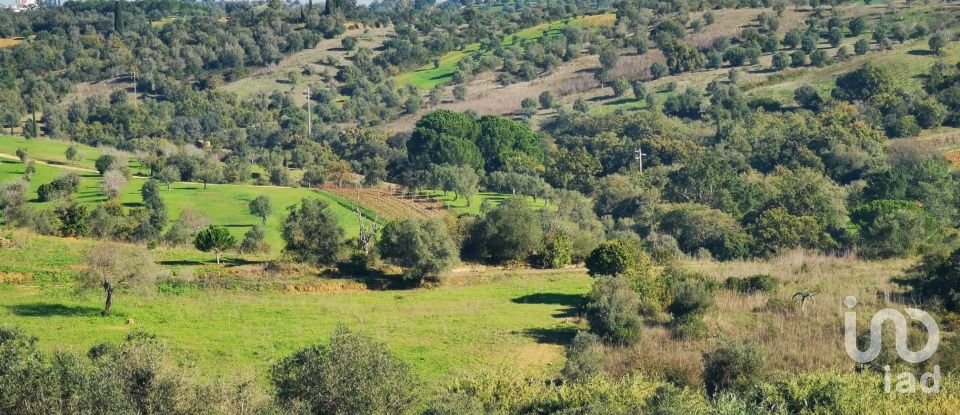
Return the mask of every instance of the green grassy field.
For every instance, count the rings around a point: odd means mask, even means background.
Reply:
[[[267,195],[274,204],[265,226],[267,239],[276,255],[282,248],[281,228],[289,206],[295,205],[305,198],[318,198],[326,201],[349,237],[359,235],[359,222],[355,213],[356,205],[339,197],[315,189],[243,185],[211,184],[206,190],[201,183],[180,182],[173,184],[170,190],[162,188],[161,195],[167,205],[169,220],[174,221],[184,209],[191,208],[208,216],[212,223],[225,226],[239,239],[247,229],[261,222],[260,218],[249,213],[248,203],[259,195]],[[47,140],[27,140],[15,137],[0,136],[0,153],[14,153],[18,147],[26,147],[32,158],[43,161],[65,163],[64,152],[68,144]],[[101,178],[96,172],[76,171],[81,177],[81,185],[75,197],[80,202],[92,206],[107,199],[100,189]],[[48,183],[68,170],[54,165],[36,164],[36,172],[30,184],[32,204],[40,208],[52,208],[57,202],[40,203],[36,198],[36,190],[41,184]],[[120,200],[126,207],[137,207],[143,202],[139,191],[145,178],[133,177],[121,194]],[[0,183],[22,177],[25,166],[17,160],[0,159]],[[83,149],[85,159],[77,163],[77,167],[90,168],[99,153],[97,149],[87,147]]]
[[[488,192],[480,192],[470,197],[469,201],[465,198],[461,197],[457,198],[453,192],[444,193],[443,191],[435,191],[429,190],[422,193],[426,195],[438,199],[446,206],[457,214],[468,214],[479,215],[481,212],[481,206],[486,202],[493,206],[498,206],[508,199],[513,196],[508,194]],[[534,208],[541,209],[547,206],[547,201],[543,199],[539,199],[535,200],[531,197],[525,196],[528,205]]]
[[[868,61],[887,68],[892,74],[897,86],[909,92],[921,90],[924,76],[933,64],[939,60],[951,65],[960,60],[960,44],[950,43],[944,49],[944,56],[937,56],[929,52],[926,38],[919,40],[911,41],[887,51],[872,51],[862,56],[855,57],[845,62],[835,64],[822,68],[809,68],[793,76],[787,75],[784,80],[769,81],[770,85],[764,85],[751,89],[747,95],[751,97],[771,97],[786,103],[793,103],[793,91],[804,84],[812,85],[819,91],[828,95],[835,84],[836,78],[859,67]]]
[[[575,327],[565,316],[567,311],[588,289],[591,280],[583,274],[573,273],[501,277],[468,286],[400,291],[368,291],[319,294],[268,292],[257,293],[192,291],[180,295],[166,294],[137,295],[120,293],[114,298],[114,314],[106,319],[99,316],[102,300],[100,292],[66,289],[54,283],[35,285],[0,284],[0,322],[19,326],[40,339],[41,346],[49,350],[69,350],[83,354],[90,346],[105,341],[119,342],[132,328],[153,333],[168,343],[177,361],[205,377],[252,375],[265,384],[267,368],[280,357],[309,344],[325,341],[331,330],[340,323],[385,342],[431,386],[438,386],[443,380],[459,373],[500,367],[532,374],[559,371],[563,344],[574,333]],[[55,257],[66,265],[74,260],[71,254]],[[126,325],[128,317],[136,321],[135,325]]]
[[[471,44],[466,46],[461,50],[450,52],[439,58],[439,67],[431,63],[415,70],[398,75],[394,79],[397,86],[413,85],[421,89],[430,89],[439,84],[447,82],[453,75],[460,61],[480,51],[480,44]],[[569,26],[576,27],[587,27],[612,26],[616,20],[614,13],[607,13],[598,15],[583,16],[571,19],[546,23],[523,29],[512,35],[506,37],[502,43],[505,47],[513,45],[519,40],[532,40],[537,39],[545,35],[550,36],[558,35],[563,27]]]
[[[95,169],[95,161],[104,153],[101,149],[85,145],[41,138],[37,139],[28,139],[24,137],[0,134],[0,153],[14,155],[19,148],[27,149],[30,159],[52,164],[71,166],[91,170]],[[83,157],[77,161],[68,161],[65,154],[70,145],[77,145]],[[130,162],[130,167],[132,171],[136,172],[139,166],[132,156]]]

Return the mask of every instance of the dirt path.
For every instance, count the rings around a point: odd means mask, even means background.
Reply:
[[[99,174],[98,170],[81,167],[64,164],[57,162],[51,162],[42,160],[38,160],[34,159],[34,161],[40,164],[46,165],[63,169],[71,170],[90,173],[95,173]],[[17,156],[10,154],[4,153],[0,153],[0,158],[15,160],[20,160]]]

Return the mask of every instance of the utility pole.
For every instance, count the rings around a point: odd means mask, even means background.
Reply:
[[[306,91],[307,102],[308,120],[308,137],[312,137],[312,123],[311,100],[311,91],[309,86]]]
[[[643,153],[641,148],[638,147],[634,152],[635,158],[638,161],[640,174],[641,173],[643,172],[643,156],[648,155],[644,153]]]
[[[131,73],[133,80],[133,88],[135,103],[139,103],[139,98],[137,92],[137,84],[139,76],[139,69],[135,64],[131,69]]]

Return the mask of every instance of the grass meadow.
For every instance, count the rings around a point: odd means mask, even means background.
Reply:
[[[413,85],[421,89],[430,89],[449,80],[453,75],[460,61],[477,53],[480,49],[480,44],[470,44],[459,50],[450,52],[439,58],[439,66],[435,66],[432,62],[413,71],[402,73],[394,78],[396,86]],[[521,30],[505,38],[501,44],[506,47],[515,45],[518,41],[535,40],[543,36],[554,36],[559,35],[561,29],[567,26],[576,27],[588,27],[611,26],[615,23],[616,17],[614,13],[604,13],[606,14],[582,16],[577,18],[544,23]]]
[[[473,195],[469,199],[462,197],[458,197],[452,192],[445,192],[437,190],[426,190],[422,193],[427,196],[435,198],[450,210],[459,215],[465,214],[478,215],[481,213],[481,208],[485,202],[492,207],[498,206],[511,197],[509,194],[489,192],[480,192]],[[526,201],[528,206],[538,209],[544,208],[549,205],[545,199],[539,198],[535,200],[531,197],[527,196],[523,196]]]
[[[248,203],[259,195],[266,195],[272,200],[273,208],[265,224],[267,241],[277,254],[282,248],[282,225],[287,213],[287,207],[298,204],[303,198],[318,198],[326,201],[349,238],[359,234],[359,219],[355,213],[356,205],[335,195],[313,189],[247,185],[211,184],[205,189],[202,183],[180,182],[173,184],[169,190],[162,186],[161,195],[167,206],[169,220],[174,221],[184,209],[190,208],[206,215],[213,224],[225,226],[239,239],[251,227],[261,222],[260,218],[249,213]],[[27,148],[31,158],[42,162],[35,165],[36,172],[30,184],[31,205],[41,208],[52,208],[57,202],[40,202],[36,198],[36,190],[41,184],[48,183],[68,170],[52,164],[57,163],[84,169],[92,169],[94,160],[101,154],[99,149],[83,147],[84,160],[69,165],[64,154],[67,143],[49,140],[28,140],[20,137],[0,136],[0,153],[12,154],[20,147]],[[75,197],[79,202],[92,206],[107,199],[100,188],[101,179],[98,173],[85,170],[75,170],[81,177],[81,184]],[[139,190],[146,179],[134,176],[121,193],[120,200],[126,207],[137,207],[143,202]],[[0,183],[22,177],[25,166],[17,160],[0,158]]]
[[[95,161],[104,153],[104,149],[97,148],[85,145],[48,139],[29,139],[22,136],[16,136],[0,134],[0,153],[13,156],[20,147],[26,149],[30,158],[37,161],[54,165],[60,165],[91,170],[95,170]],[[65,152],[70,145],[76,145],[80,151],[82,158],[76,161],[71,161],[66,158]],[[139,164],[128,155],[131,171],[139,172]],[[110,149],[112,153],[120,152]]]
[[[18,234],[14,238],[23,247],[0,250],[0,276],[9,279],[0,285],[0,322],[17,325],[39,338],[43,348],[84,353],[90,346],[104,341],[119,342],[130,330],[143,330],[157,335],[167,343],[179,364],[204,376],[249,376],[265,384],[267,368],[279,358],[309,344],[325,341],[332,329],[341,323],[384,342],[432,386],[463,372],[497,368],[520,370],[530,374],[555,374],[562,366],[562,345],[574,334],[576,325],[569,311],[589,288],[590,278],[580,271],[512,275],[508,272],[485,274],[470,272],[453,280],[461,282],[433,289],[369,291],[361,287],[325,293],[286,292],[282,290],[250,291],[197,289],[119,292],[114,296],[114,313],[105,319],[99,315],[103,299],[100,290],[80,290],[70,280],[70,273],[81,269],[83,252],[92,242]],[[30,281],[12,281],[19,271],[34,274]],[[165,252],[154,252],[161,259]]]
[[[553,271],[494,269],[474,266],[452,269],[439,287],[398,290],[373,290],[358,280],[321,278],[314,275],[292,276],[292,272],[256,276],[263,285],[200,289],[192,285],[160,284],[157,289],[117,292],[112,317],[99,317],[103,294],[97,289],[79,289],[74,282],[84,270],[83,255],[94,241],[45,237],[18,231],[6,235],[17,247],[0,249],[0,321],[19,326],[38,337],[47,350],[64,349],[80,352],[101,341],[120,341],[131,329],[155,333],[169,345],[178,364],[203,376],[240,376],[266,383],[266,369],[280,357],[308,344],[323,341],[332,329],[341,323],[384,342],[432,388],[468,371],[505,370],[529,376],[553,376],[563,367],[563,348],[576,332],[586,326],[578,311],[593,281],[581,268]],[[851,371],[853,366],[843,349],[843,297],[857,296],[862,328],[874,311],[889,307],[901,309],[911,303],[892,279],[901,276],[914,260],[864,261],[849,257],[831,257],[795,252],[767,261],[719,262],[686,260],[680,266],[722,281],[731,276],[769,274],[781,283],[774,293],[744,294],[722,288],[704,320],[713,336],[703,340],[682,340],[673,336],[668,321],[649,320],[637,344],[623,348],[608,348],[606,366],[613,374],[638,370],[650,377],[696,386],[703,371],[701,357],[719,338],[744,339],[757,343],[772,369],[779,373]],[[208,260],[203,253],[155,248],[152,255],[160,263],[190,255]],[[802,310],[792,296],[803,289],[820,292]],[[233,265],[222,268],[206,265],[205,270],[230,270]]]

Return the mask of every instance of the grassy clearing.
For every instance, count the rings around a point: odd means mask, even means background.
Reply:
[[[466,45],[462,50],[450,52],[439,58],[439,66],[430,63],[418,69],[398,75],[394,79],[397,86],[413,85],[421,89],[430,89],[439,84],[447,82],[453,75],[460,61],[479,52],[480,48],[479,44]],[[561,29],[567,26],[576,27],[588,27],[611,26],[615,23],[616,17],[612,12],[606,14],[583,16],[571,19],[546,23],[523,29],[512,35],[506,37],[502,42],[503,46],[511,46],[522,40],[534,40],[544,36],[554,36],[559,34]]]
[[[98,314],[102,299],[97,291],[78,293],[41,286],[0,284],[0,321],[19,326],[39,337],[42,347],[84,353],[90,346],[103,341],[120,341],[132,328],[157,334],[169,344],[178,361],[206,376],[255,374],[265,383],[266,368],[280,357],[308,344],[323,341],[339,322],[387,343],[400,358],[414,366],[416,373],[434,387],[456,373],[501,367],[533,374],[559,371],[563,343],[573,334],[575,328],[564,315],[588,288],[591,280],[582,274],[544,274],[500,279],[467,287],[327,294],[191,292],[180,295],[138,295],[123,293],[115,296],[113,317],[101,318]],[[134,326],[125,325],[129,317],[137,321]]]
[[[944,50],[944,56],[937,56],[929,52],[926,38],[899,45],[890,51],[871,51],[865,55],[852,58],[848,61],[821,68],[808,68],[798,75],[770,85],[761,86],[751,90],[748,95],[752,97],[771,97],[787,103],[793,103],[793,90],[805,84],[810,84],[822,93],[828,94],[835,84],[836,78],[847,72],[854,70],[868,61],[887,68],[892,74],[897,86],[907,91],[919,91],[922,87],[923,78],[936,61],[941,60],[951,65],[960,60],[960,44],[950,43]]]
[[[274,208],[265,225],[267,242],[272,246],[275,255],[279,253],[283,245],[281,231],[288,207],[298,204],[303,198],[319,198],[326,201],[349,238],[359,234],[359,222],[354,212],[358,205],[339,197],[315,189],[243,185],[211,184],[206,190],[201,183],[182,182],[173,184],[170,190],[164,189],[160,192],[167,205],[169,220],[174,221],[183,210],[189,207],[208,216],[213,224],[226,226],[239,239],[251,227],[261,222],[260,218],[249,213],[248,203],[261,194],[270,197]],[[1,137],[0,142],[0,153],[13,153],[17,147],[26,147],[34,159],[54,163],[65,162],[64,150],[68,144],[47,140],[29,140],[13,137]],[[80,202],[92,206],[107,199],[100,188],[101,178],[96,172],[76,171],[81,177],[81,184],[75,197]],[[57,202],[42,203],[35,199],[37,189],[41,184],[48,183],[68,170],[54,165],[37,164],[35,174],[30,184],[31,202],[35,208],[51,209]],[[120,199],[125,206],[136,207],[142,203],[140,190],[145,178],[134,177],[122,192]],[[25,166],[17,160],[0,159],[0,183],[22,177]],[[88,147],[84,150],[85,158],[76,167],[90,168],[100,152],[96,149]]]
[[[492,207],[498,206],[513,196],[508,194],[489,192],[480,192],[470,197],[468,202],[467,198],[462,197],[458,197],[452,192],[448,192],[428,190],[423,192],[424,195],[438,199],[443,204],[449,209],[458,214],[466,214],[479,215],[481,212],[481,207],[485,202]],[[528,196],[523,196],[528,205],[534,208],[541,209],[548,206],[547,201],[543,199],[534,199]]]
[[[0,153],[14,155],[19,148],[26,148],[30,158],[45,163],[77,167],[87,169],[95,169],[95,160],[103,154],[102,149],[80,144],[42,138],[30,139],[20,136],[13,136],[0,134]],[[68,161],[65,154],[70,145],[75,145],[79,148],[83,159],[76,161]],[[130,169],[136,172],[138,167],[135,160],[131,160]],[[110,150],[116,152],[118,150]]]
[[[179,17],[172,16],[166,17],[161,19],[150,22],[151,27],[155,29],[160,29],[173,22],[181,18]]]
[[[299,347],[323,340],[340,322],[384,342],[434,388],[455,375],[489,369],[507,369],[530,376],[555,374],[562,366],[562,347],[581,325],[576,310],[593,283],[582,271],[544,272],[529,270],[507,271],[454,271],[441,288],[394,291],[342,290],[323,293],[298,293],[269,290],[255,292],[184,289],[176,293],[119,292],[115,297],[113,317],[98,317],[102,299],[98,291],[79,291],[58,275],[76,270],[89,241],[14,234],[13,238],[21,248],[0,250],[0,278],[16,272],[46,272],[29,284],[0,284],[0,322],[18,325],[40,338],[42,347],[80,352],[101,341],[118,341],[131,330],[143,330],[157,334],[169,344],[178,362],[206,376],[253,376],[265,383],[265,371],[276,359]],[[749,339],[759,344],[773,370],[784,373],[815,371],[849,371],[852,365],[843,348],[843,298],[851,294],[859,299],[858,311],[865,321],[877,309],[904,307],[896,301],[899,288],[889,280],[913,264],[912,260],[867,262],[851,258],[824,257],[796,252],[768,261],[748,261],[724,263],[689,261],[681,265],[721,281],[730,276],[770,274],[781,283],[777,292],[747,294],[721,289],[705,319],[711,333],[731,339]],[[700,378],[702,352],[712,349],[715,338],[691,341],[673,338],[668,324],[652,323],[645,327],[639,343],[626,348],[609,350],[607,367],[614,371],[638,369],[649,376],[695,381]],[[797,290],[820,289],[820,294],[801,311],[792,297]],[[169,253],[157,250],[154,256],[161,258]]]
[[[86,253],[100,242],[88,239],[61,238],[38,235],[24,231],[0,232],[1,236],[14,242],[18,248],[0,249],[0,290],[4,282],[31,281],[44,284],[58,281],[65,282],[73,280],[76,274],[82,271]],[[162,265],[178,263],[216,263],[210,254],[186,248],[176,248],[160,247],[151,251],[154,260]],[[167,266],[172,271],[178,270],[173,266]]]
[[[11,38],[0,38],[0,48],[6,48],[16,46],[24,41],[24,37],[13,37]]]
[[[357,48],[379,49],[383,42],[392,32],[392,28],[372,28],[352,29],[339,38],[322,40],[313,48],[304,50],[287,56],[278,65],[253,71],[250,76],[225,84],[221,89],[235,93],[244,98],[263,94],[267,96],[276,91],[290,95],[300,105],[306,105],[305,91],[309,85],[315,87],[329,83],[324,80],[323,72],[327,72],[331,75],[336,74],[337,68],[326,64],[326,59],[332,56],[342,64],[352,64],[349,58],[356,52],[344,50],[341,46],[342,37],[353,36],[358,40]],[[291,74],[295,74],[296,83],[291,82]]]

